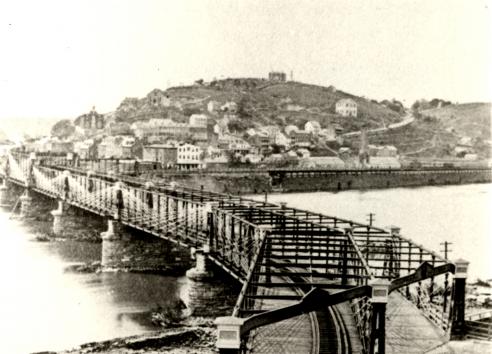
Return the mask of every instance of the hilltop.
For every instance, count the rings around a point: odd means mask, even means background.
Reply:
[[[236,115],[230,117],[227,123],[230,129],[241,132],[249,128],[267,125],[285,126],[291,124],[301,127],[309,120],[319,121],[322,127],[335,124],[339,125],[345,131],[357,130],[362,127],[374,128],[379,127],[400,121],[403,112],[396,110],[385,102],[380,103],[350,94],[336,89],[332,86],[326,87],[294,82],[273,82],[265,79],[245,78],[212,81],[204,84],[200,79],[193,85],[188,86],[172,87],[164,91],[157,89],[153,90],[144,98],[126,98],[111,116],[117,121],[131,122],[153,118],[171,118],[178,122],[184,122],[190,114],[207,112],[207,105],[212,101],[219,106],[223,105],[227,102],[234,102],[238,105]],[[335,113],[335,103],[342,98],[351,98],[357,103],[358,113],[357,118],[343,117]],[[158,97],[158,101],[153,101],[153,97]],[[216,115],[215,119],[223,118]]]
[[[467,136],[473,138],[481,138],[487,140],[491,138],[491,103],[466,103],[464,104],[453,104],[438,108],[424,110],[420,112],[423,116],[436,118],[441,122],[445,129],[458,133],[462,136]]]

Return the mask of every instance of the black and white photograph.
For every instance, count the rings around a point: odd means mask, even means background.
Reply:
[[[0,354],[15,354],[479,354],[492,352],[492,0],[1,0],[0,9]]]

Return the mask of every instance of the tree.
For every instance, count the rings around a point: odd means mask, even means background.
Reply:
[[[52,128],[51,131],[51,135],[55,137],[62,138],[66,138],[72,135],[75,131],[75,127],[72,122],[71,120],[66,119],[58,121]]]

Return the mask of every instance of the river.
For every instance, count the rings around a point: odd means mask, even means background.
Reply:
[[[0,212],[1,233],[0,238],[0,276],[2,280],[2,287],[0,293],[0,353],[26,353],[35,351],[67,349],[82,343],[138,334],[158,329],[150,321],[147,312],[159,306],[166,307],[170,302],[179,298],[181,289],[185,287],[186,279],[148,274],[122,273],[77,274],[63,272],[68,265],[81,262],[100,261],[102,244],[72,241],[50,242],[36,242],[20,221],[8,219],[8,214]]]
[[[452,242],[449,259],[463,258],[470,261],[469,274],[471,278],[492,279],[492,184],[473,184],[453,186],[432,186],[413,188],[399,188],[380,190],[306,193],[273,194],[267,196],[270,202],[287,202],[289,206],[367,223],[369,213],[375,213],[375,226],[384,227],[394,225],[401,227],[401,234],[406,237],[435,251],[444,249],[440,243],[445,241]],[[256,195],[259,200],[264,198]]]
[[[157,329],[143,314],[159,306],[165,307],[171,302],[179,298],[186,287],[186,279],[156,275],[121,273],[76,274],[63,272],[64,268],[75,263],[101,260],[101,244],[71,241],[51,242],[34,242],[33,236],[20,220],[9,220],[6,212],[0,212],[0,276],[2,280],[0,295],[0,352],[13,354],[37,351],[66,349],[87,342],[143,333]],[[446,240],[453,242],[451,259],[462,257],[470,261],[470,278],[492,279],[491,254],[492,246],[490,213],[492,200],[492,184],[477,184],[473,185],[390,189],[386,190],[305,193],[268,195],[269,201],[277,202],[285,201],[292,206],[364,222],[369,212],[375,213],[375,226],[397,225],[401,227],[403,235],[434,250],[442,248],[439,243]]]

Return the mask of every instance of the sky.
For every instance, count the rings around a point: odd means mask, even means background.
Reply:
[[[94,107],[101,113],[113,111],[125,97],[144,97],[151,89],[191,83],[200,78],[207,80],[225,77],[266,77],[270,70],[292,71],[294,80],[313,84],[330,85],[351,93],[375,99],[396,98],[409,105],[416,99],[438,97],[457,102],[491,101],[490,71],[492,38],[490,0],[373,0],[183,0],[164,1],[138,0],[4,1],[0,2],[0,119],[29,117],[50,118],[74,118]]]

